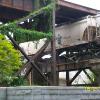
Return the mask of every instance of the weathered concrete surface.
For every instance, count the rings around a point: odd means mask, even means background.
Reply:
[[[6,100],[7,95],[6,97],[7,92],[6,94],[7,91],[7,88],[2,88],[1,86],[0,91],[0,100]]]
[[[86,88],[89,89],[90,90],[85,90],[87,89],[83,87],[11,87],[9,88],[0,88],[0,100],[100,100],[100,88]]]

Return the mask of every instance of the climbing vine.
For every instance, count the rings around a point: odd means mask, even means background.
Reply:
[[[42,38],[50,38],[52,35],[52,31],[50,25],[51,27],[51,19],[52,15],[51,17],[52,8],[52,4],[47,5],[46,7],[42,7],[41,9],[34,11],[33,11],[28,15],[27,16],[16,21],[1,25],[0,28],[0,33],[6,35],[10,33],[13,33],[15,40],[19,43],[23,42],[30,41],[38,40]],[[36,23],[32,23],[35,24],[32,26],[35,26],[31,29],[24,28],[20,26],[20,22],[25,21],[28,19],[31,20],[29,19],[34,19],[34,17],[38,16],[36,15],[40,15],[43,14],[41,15],[46,16],[46,19],[44,19],[45,24],[48,24],[44,26],[45,25],[41,25],[45,27],[45,31],[44,29],[43,32],[40,30],[36,30],[35,28],[37,24]],[[43,19],[42,19],[38,21],[43,21]]]

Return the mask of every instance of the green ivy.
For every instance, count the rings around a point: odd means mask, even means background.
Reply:
[[[23,18],[16,21],[1,25],[0,28],[0,33],[4,34],[5,35],[9,34],[9,32],[13,33],[15,40],[19,43],[30,41],[33,41],[38,40],[44,38],[50,38],[52,36],[51,27],[50,28],[51,24],[50,21],[51,23],[51,16],[52,8],[52,4],[50,4],[45,7],[42,7],[42,8],[36,11],[31,12],[30,14]],[[44,32],[36,31],[34,28],[34,30],[22,28],[19,24],[19,22],[20,22],[24,19],[33,18],[33,17],[38,15],[42,13],[46,15],[47,15],[47,22],[44,23],[47,23],[46,28],[46,32]]]

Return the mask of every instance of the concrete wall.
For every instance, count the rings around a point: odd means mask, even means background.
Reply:
[[[90,41],[92,41],[92,37],[91,35],[92,33],[90,28],[89,28],[87,33],[86,31],[89,26],[97,27],[96,26],[96,19],[92,16],[88,16],[75,22],[63,25],[56,27],[55,32],[56,43],[56,47],[57,49],[61,48],[68,47],[81,44],[86,43]],[[87,34],[86,38],[87,36],[88,40],[84,39],[86,40],[82,39],[84,38],[84,34]],[[50,50],[51,46],[50,43],[47,49],[48,50]],[[88,36],[89,34],[89,38]]]
[[[0,100],[100,100],[100,88],[86,88],[89,90],[85,90],[87,89],[83,87],[84,88],[80,87],[76,88],[77,87],[12,87],[8,88],[0,88]]]

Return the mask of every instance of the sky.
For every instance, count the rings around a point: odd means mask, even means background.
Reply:
[[[68,1],[78,4],[92,8],[100,10],[100,0],[66,0],[64,1]]]

